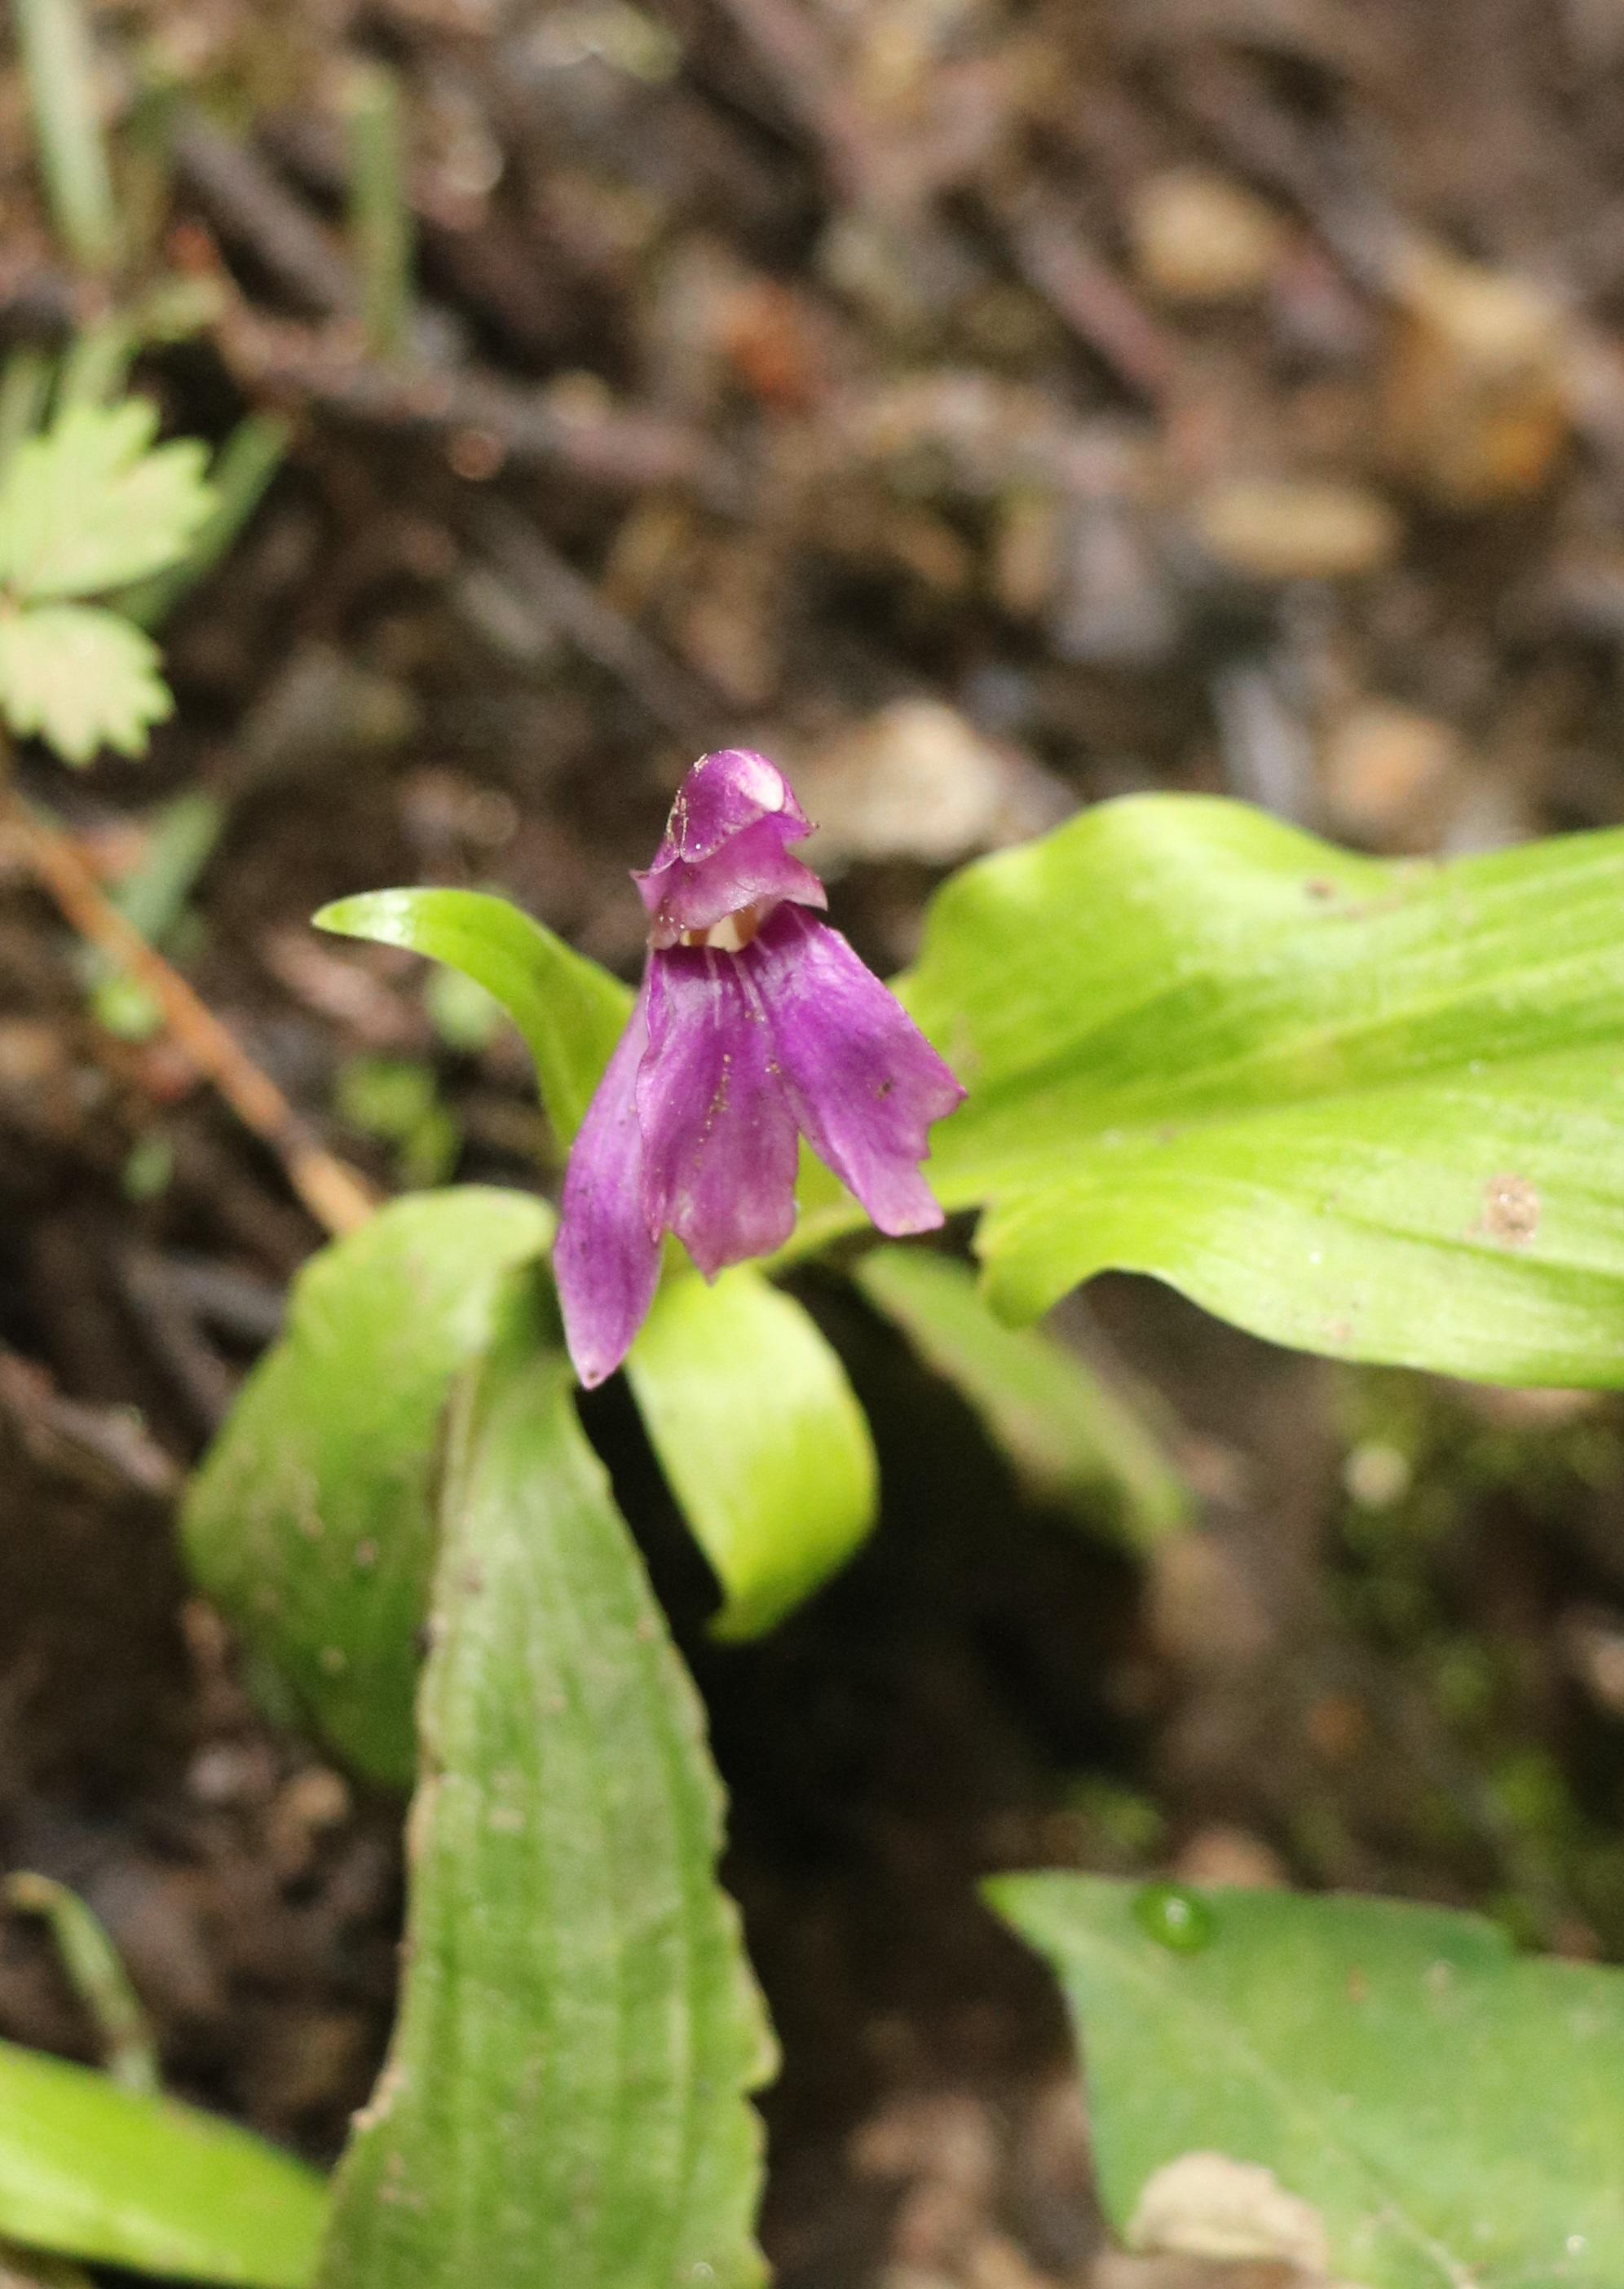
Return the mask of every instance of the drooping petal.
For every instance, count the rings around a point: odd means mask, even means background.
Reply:
[[[919,1172],[930,1126],[962,1103],[965,1091],[884,984],[865,966],[841,933],[795,906],[785,905],[769,918],[752,945],[736,960],[748,973],[769,1017],[783,1083],[797,1124],[816,1152],[858,1199],[880,1231],[895,1235],[933,1229],[943,1222],[943,1213]]]
[[[729,1264],[772,1251],[788,1238],[795,1222],[796,1126],[773,1057],[773,1033],[748,987],[740,957],[707,949],[678,948],[650,954],[647,1049],[637,1082],[636,1101],[644,1143],[643,1207],[651,1228],[673,1230],[708,1279]]]
[[[637,1073],[647,1046],[648,981],[646,976],[630,1018],[596,1089],[569,1155],[553,1262],[569,1352],[584,1385],[591,1389],[619,1367],[648,1312],[658,1276],[660,1248],[644,1210],[644,1154],[636,1102]]]
[[[652,934],[655,945],[675,944],[682,931],[706,928],[764,896],[824,904],[822,888],[812,872],[787,856],[787,844],[805,838],[812,827],[783,775],[768,759],[752,751],[730,748],[705,755],[691,769],[677,793],[662,841],[649,870],[633,875],[654,928]]]

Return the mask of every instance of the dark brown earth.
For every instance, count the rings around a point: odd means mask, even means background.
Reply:
[[[433,1075],[443,1174],[530,1185],[554,1174],[516,1047],[449,1048],[412,961],[316,939],[305,921],[327,897],[402,880],[499,884],[604,961],[635,965],[642,919],[622,870],[646,857],[684,762],[733,738],[778,754],[820,820],[837,917],[882,968],[908,958],[925,893],[951,865],[1106,795],[1149,786],[1228,791],[1376,850],[1461,849],[1624,817],[1624,7],[1616,0],[718,0],[164,4],[101,9],[115,117],[155,52],[176,81],[174,165],[147,249],[222,290],[211,328],[140,363],[173,426],[219,438],[249,406],[286,411],[294,443],[249,533],[170,629],[179,711],[144,765],[21,766],[109,879],[139,862],[153,805],[202,787],[226,818],[173,954],[251,1055],[346,1159],[387,1186],[415,1168],[361,1121],[379,1058]],[[1612,1401],[1468,1392],[1286,1358],[1132,1281],[1089,1299],[1090,1341],[1162,1392],[1204,1525],[1148,1567],[1023,1500],[967,1416],[841,1291],[807,1291],[847,1346],[883,1433],[887,1512],[868,1553],[769,1644],[723,1653],[702,1639],[706,1589],[616,1392],[589,1409],[701,1679],[734,1805],[731,1876],[785,2046],[765,2234],[786,2289],[1185,2289],[1186,2273],[1103,2253],[1064,2028],[1047,1981],[976,1904],[979,1875],[1032,1863],[1368,1888],[1484,1904],[1546,1946],[1624,1950],[1624,1443]],[[88,1012],[72,937],[0,848],[0,1863],[62,1878],[105,1919],[156,2021],[171,2085],[327,2158],[375,2070],[393,2000],[399,1817],[257,1719],[170,1548],[173,1495],[320,1232],[171,1041],[117,1041]],[[394,61],[411,99],[422,291],[410,357],[386,366],[361,351],[341,229],[339,66],[357,52]],[[20,91],[0,81],[0,337],[52,339],[85,298],[52,251],[34,197]],[[0,1918],[0,2032],[85,2057],[92,2039],[34,1925]]]

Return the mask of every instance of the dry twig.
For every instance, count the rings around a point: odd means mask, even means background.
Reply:
[[[239,306],[220,323],[216,337],[223,355],[247,392],[310,402],[344,418],[380,427],[487,439],[492,472],[504,462],[564,472],[579,482],[628,494],[666,484],[688,489],[717,508],[738,505],[739,476],[698,429],[656,415],[616,408],[568,412],[546,398],[470,371],[429,369],[367,359],[349,330],[322,331],[265,319]]]
[[[148,990],[181,1047],[244,1123],[282,1160],[293,1190],[322,1226],[335,1237],[355,1229],[372,1214],[375,1200],[359,1176],[323,1146],[297,1112],[180,975],[156,952],[110,900],[70,837],[12,794],[9,805],[12,836],[29,866],[75,930]]]
[[[596,587],[548,544],[535,526],[499,502],[489,502],[474,522],[474,530],[484,549],[590,660],[618,678],[640,701],[652,717],[680,740],[700,746],[706,745],[729,705],[720,694],[605,602]]]
[[[277,177],[252,145],[231,139],[200,115],[188,114],[173,131],[171,148],[178,170],[217,228],[228,237],[247,244],[281,285],[314,313],[352,317],[359,309],[359,291],[351,264],[305,205]]]

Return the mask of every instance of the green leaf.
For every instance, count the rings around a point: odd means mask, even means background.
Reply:
[[[1624,1973],[1580,1964],[1516,1958],[1502,1932],[1476,1917],[1368,1900],[1236,1892],[1181,1896],[1182,1918],[1167,1922],[1165,1888],[1050,1875],[999,1878],[988,1889],[994,1906],[1060,1970],[1084,2042],[1092,2138],[1107,2213],[1120,2230],[1175,2207],[1181,2173],[1146,2184],[1184,2156],[1222,2156],[1273,2173],[1279,2189],[1318,2213],[1334,2277],[1367,2289],[1615,2289],[1624,2269]]]
[[[314,2173],[249,2133],[194,2109],[132,2093],[99,2073],[11,2044],[0,2042],[0,2235],[21,2244],[139,2271],[255,2289],[302,2289],[311,2278],[325,2211],[324,2188]]]
[[[153,642],[132,624],[100,608],[69,603],[0,611],[0,707],[15,736],[42,738],[67,762],[84,766],[105,746],[132,758],[145,753],[151,727],[173,713],[173,701],[162,676],[162,657]]]
[[[772,2045],[739,1941],[735,1912],[714,1883],[722,1814],[699,1706],[603,1474],[575,1420],[569,1364],[522,1324],[475,1378],[454,1438],[421,1715],[425,1779],[412,1811],[412,1881],[404,2004],[383,2078],[340,2168],[321,2280],[328,2289],[676,2289],[679,2283],[743,2289],[764,2277],[749,2230],[760,2172],[761,2127],[744,2097],[769,2071]]]
[[[726,1600],[712,1627],[724,1639],[740,1640],[764,1633],[846,1561],[874,1523],[877,1490],[876,1465],[865,1417],[838,1359],[802,1306],[742,1265],[709,1285],[685,1271],[666,1279],[627,1361],[627,1371],[650,1437],[688,1522],[723,1585]]]
[[[409,948],[463,972],[491,993],[515,1021],[532,1055],[545,1109],[560,1144],[571,1143],[630,1011],[632,997],[627,986],[507,900],[489,894],[443,889],[398,889],[356,896],[331,904],[314,917],[317,926],[334,933]]]
[[[1356,858],[1241,806],[1201,797],[1150,796],[1102,805],[1044,840],[965,870],[939,895],[905,999],[970,1088],[969,1102],[933,1133],[932,1183],[950,1207],[991,1201],[978,1240],[995,1308],[1012,1320],[1034,1318],[1074,1284],[1108,1266],[1154,1273],[1256,1333],[1314,1352],[1421,1366],[1490,1381],[1608,1385],[1624,1380],[1624,1198],[1609,1178],[1624,1146],[1624,832],[1575,836],[1442,865]]]
[[[27,602],[89,597],[152,574],[183,556],[213,506],[213,494],[204,477],[205,451],[196,440],[173,441],[156,447],[157,408],[138,397],[108,407],[76,402],[61,413],[49,430],[19,443],[0,477],[0,585]]]
[[[959,1391],[1036,1497],[1075,1509],[1086,1522],[1113,1524],[1131,1547],[1144,1548],[1190,1522],[1191,1493],[1140,1416],[1076,1353],[1035,1328],[1011,1328],[990,1313],[967,1266],[925,1248],[882,1247],[862,1256],[852,1275],[870,1304],[901,1328],[924,1360]]]
[[[419,1636],[435,1554],[434,1499],[444,1410],[455,1379],[489,1341],[500,1296],[549,1246],[552,1216],[542,1202],[517,1192],[468,1187],[398,1200],[313,1260],[294,1287],[287,1334],[256,1369],[188,1494],[181,1527],[193,1571],[241,1632],[262,1694],[283,1714],[305,1718],[357,1771],[392,1785],[409,1786],[415,1768],[414,1701]]]

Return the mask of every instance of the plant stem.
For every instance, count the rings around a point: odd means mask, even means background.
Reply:
[[[112,267],[118,251],[118,227],[108,166],[97,115],[93,47],[79,0],[15,0],[14,14],[42,172],[53,223],[71,259],[89,272],[105,272]]]
[[[109,317],[84,330],[63,354],[56,385],[55,405],[59,412],[74,404],[104,405],[111,402],[124,388],[138,345],[136,330],[125,317]]]
[[[407,349],[411,310],[414,230],[406,179],[405,128],[399,77],[382,63],[356,62],[347,90],[349,175],[349,229],[352,258],[362,280],[364,335],[371,355],[399,358]]]
[[[46,1921],[68,1982],[94,2023],[100,2038],[106,2069],[114,2080],[141,2094],[156,2094],[162,2086],[153,2029],[114,1945],[97,1918],[79,1897],[61,1883],[36,1872],[20,1871],[6,1878],[0,1894],[6,1906]]]
[[[368,1219],[377,1203],[359,1176],[325,1149],[269,1077],[258,1067],[184,978],[158,953],[110,900],[69,835],[13,792],[7,803],[10,825],[31,868],[73,929],[149,992],[171,1030],[198,1069],[254,1134],[281,1160],[292,1187],[317,1222],[334,1237],[353,1230]]]
[[[0,371],[0,473],[14,450],[37,426],[50,395],[52,376],[52,362],[41,352],[26,348],[13,351]]]

